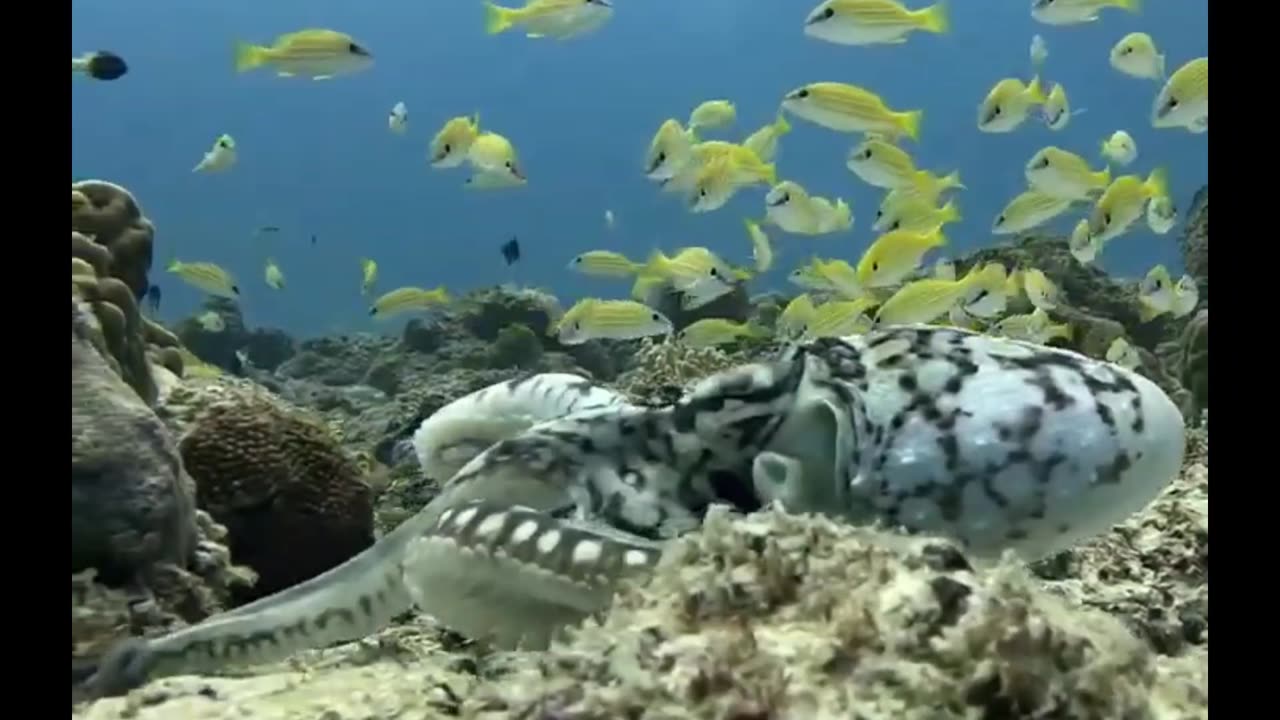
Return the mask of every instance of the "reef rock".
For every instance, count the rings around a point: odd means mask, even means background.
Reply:
[[[1195,196],[1186,217],[1186,226],[1181,242],[1184,263],[1188,272],[1197,282],[1201,302],[1207,305],[1208,295],[1208,191],[1207,184]]]
[[[143,214],[136,200],[128,190],[116,184],[99,180],[87,180],[72,183],[72,231],[80,233],[108,251],[109,261],[106,268],[107,274],[123,281],[130,289],[136,299],[143,298],[149,286],[147,277],[152,261],[153,225]]]
[[[625,585],[602,620],[588,623],[545,653],[483,654],[449,652],[439,633],[422,621],[387,629],[373,639],[316,651],[248,678],[176,677],[156,681],[124,698],[111,698],[78,708],[72,717],[86,720],[253,717],[277,718],[424,717],[589,719],[594,718],[887,718],[921,720],[942,717],[1207,718],[1207,662],[1202,658],[1165,658],[1153,652],[1110,616],[1070,604],[1039,590],[1024,569],[1011,562],[976,570],[953,544],[925,538],[910,540],[835,524],[828,519],[764,512],[740,518],[713,507],[703,528],[670,544],[652,577]]]
[[[137,393],[109,365],[90,339],[95,333],[92,314],[72,298],[72,572],[94,567],[106,579],[121,582],[131,580],[146,568],[160,561],[184,565],[195,543],[194,490],[174,444],[163,423]]]

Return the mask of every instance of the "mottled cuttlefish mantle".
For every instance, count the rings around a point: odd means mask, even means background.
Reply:
[[[1185,449],[1185,425],[1178,408],[1156,384],[1134,372],[1069,351],[952,329],[915,326],[890,328],[859,337],[815,343],[809,350],[827,360],[831,382],[846,383],[857,411],[851,418],[859,440],[847,476],[850,511],[918,532],[948,535],[962,542],[976,555],[994,555],[1011,548],[1026,558],[1039,558],[1101,533],[1152,501],[1179,472]]]

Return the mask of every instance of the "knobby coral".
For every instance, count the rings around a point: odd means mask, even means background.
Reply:
[[[256,570],[260,581],[251,589],[254,597],[276,592],[328,570],[368,547],[373,541],[372,494],[357,465],[344,453],[330,429],[296,411],[247,395],[233,395],[202,410],[178,445],[184,462],[197,485],[197,504],[229,529],[232,557]]]

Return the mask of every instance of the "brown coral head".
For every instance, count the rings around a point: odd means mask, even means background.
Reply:
[[[113,237],[135,221],[141,218],[142,214],[132,194],[124,188],[113,183],[97,180],[87,180],[73,184],[73,208],[72,225],[73,229],[89,234]],[[77,194],[87,202],[80,203]]]
[[[98,281],[99,296],[105,301],[115,306],[121,310],[130,327],[135,326],[139,318],[139,310],[131,289],[122,281],[115,278],[105,278]]]
[[[111,252],[105,247],[97,244],[89,237],[73,230],[72,235],[72,257],[88,262],[100,277],[108,274],[111,261]]]

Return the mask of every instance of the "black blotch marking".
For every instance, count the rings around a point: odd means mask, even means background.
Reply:
[[[362,595],[359,599],[358,603],[361,611],[367,617],[372,617],[373,605],[373,600],[367,595]]]
[[[914,393],[919,385],[914,375],[908,372],[903,374],[899,378],[899,385],[903,391],[910,393]]]
[[[957,437],[952,433],[942,433],[937,440],[938,444],[946,459],[946,467],[949,472],[954,472],[958,467],[960,462],[959,447]]]
[[[1113,462],[1099,470],[1096,481],[1097,484],[1117,484],[1121,482],[1122,478],[1122,474],[1131,468],[1132,462],[1127,453],[1121,452],[1115,456]]]
[[[1026,443],[1032,440],[1041,430],[1044,413],[1044,407],[1036,405],[1032,405],[1024,408],[1016,429],[1017,440],[1022,443]]]
[[[971,571],[972,567],[962,552],[954,546],[943,544],[932,544],[924,547],[921,552],[926,564],[929,568],[939,572],[966,571]]]
[[[967,609],[967,599],[973,591],[966,585],[948,576],[938,576],[930,580],[930,587],[939,605],[940,613],[937,623],[939,627],[951,626],[957,622]]]
[[[762,509],[763,505],[759,497],[755,496],[753,483],[745,482],[735,474],[721,471],[714,471],[709,474],[708,481],[716,498],[730,503],[734,508],[743,512],[752,512]]]
[[[947,380],[943,388],[943,392],[949,394],[958,394],[962,391],[964,383],[964,377],[957,373]]]

